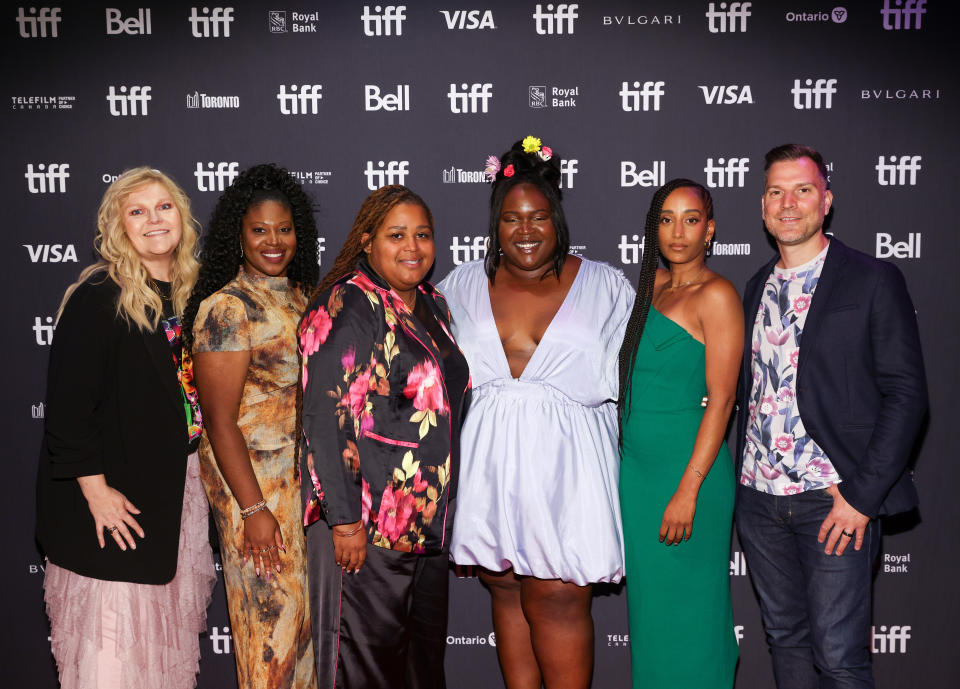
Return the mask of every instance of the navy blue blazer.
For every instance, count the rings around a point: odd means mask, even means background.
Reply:
[[[881,261],[832,239],[804,327],[800,346],[796,401],[805,429],[826,454],[841,477],[840,493],[856,510],[870,517],[907,511],[917,505],[918,497],[908,467],[910,452],[927,408],[927,388],[915,312],[900,270],[891,263]],[[775,256],[748,281],[744,294],[746,340],[738,394],[741,409],[737,431],[737,472],[741,469],[748,420],[747,403],[752,382],[750,341],[764,285],[780,255]]]

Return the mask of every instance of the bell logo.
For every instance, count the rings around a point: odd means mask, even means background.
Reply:
[[[402,36],[402,25],[405,18],[406,5],[397,6],[391,5],[384,6],[381,11],[381,5],[375,5],[372,14],[369,6],[365,5],[361,17],[363,24],[363,31],[366,36]]]
[[[802,87],[800,79],[795,79],[791,92],[794,96],[793,107],[798,110],[809,109],[830,109],[832,105],[832,96],[837,93],[837,79],[833,78],[829,79],[819,78],[814,83],[813,79],[806,78]]]
[[[38,164],[35,172],[34,165],[29,163],[24,176],[27,181],[27,187],[30,194],[44,193],[65,193],[66,179],[70,177],[69,169],[70,165],[66,163],[58,163]]]
[[[878,184],[882,186],[901,186],[906,185],[915,186],[917,182],[917,174],[922,168],[922,157],[918,155],[905,155],[899,156],[891,155],[887,163],[884,156],[879,156],[878,163],[875,167],[878,173]]]
[[[626,265],[637,264],[641,263],[644,248],[645,238],[633,233],[632,238],[628,239],[628,235],[621,235],[621,239],[618,247],[620,250],[620,258],[622,263]]]
[[[408,172],[409,161],[389,161],[386,165],[384,161],[379,161],[375,169],[372,161],[367,161],[366,168],[364,171],[367,181],[367,189],[374,191],[386,185],[397,184],[403,185]]]
[[[18,25],[20,38],[35,38],[58,37],[58,26],[61,20],[60,14],[61,8],[57,7],[41,7],[38,14],[37,8],[31,7],[27,10],[23,7],[19,7],[16,21]]]
[[[750,85],[738,86],[740,85],[714,85],[712,86],[702,85],[698,87],[702,92],[706,104],[742,104],[744,103],[753,104],[754,102]]]
[[[916,232],[907,234],[908,240],[900,242],[893,242],[891,234],[885,233],[877,233],[876,238],[876,250],[875,254],[877,258],[920,258],[921,254],[921,232]]]
[[[49,263],[78,262],[75,247],[71,244],[64,245],[60,244],[40,244],[36,245],[24,244],[22,246],[26,248],[29,256],[32,263]]]
[[[375,85],[364,85],[364,107],[365,111],[375,111],[384,110],[389,112],[404,111],[410,111],[410,86],[406,84],[401,84],[396,86],[396,93],[388,93],[381,96],[381,90],[379,86]]]
[[[234,180],[239,174],[239,162],[208,162],[206,171],[202,162],[197,162],[194,174],[197,180],[197,187],[200,192],[213,191],[224,191]]]
[[[450,247],[452,254],[452,260],[455,265],[460,265],[464,263],[481,259],[485,257],[488,244],[488,237],[484,236],[461,236],[453,235]]]
[[[907,640],[911,639],[912,626],[900,626],[896,625],[888,627],[882,624],[879,629],[875,626],[871,626],[871,649],[872,653],[877,654],[898,653],[903,654],[907,652],[906,648]]]
[[[882,26],[884,30],[900,30],[921,29],[922,16],[926,13],[926,0],[892,0],[884,0],[884,5],[880,12],[882,16]]]
[[[707,20],[710,33],[747,32],[747,20],[751,13],[750,9],[752,2],[730,2],[729,7],[727,2],[719,2],[719,10],[715,9],[715,3],[711,1],[705,14]]]
[[[448,95],[451,112],[456,114],[471,113],[477,113],[479,108],[479,112],[488,113],[488,102],[492,97],[492,83],[478,83],[470,84],[462,83],[459,91],[456,84],[451,83]]]
[[[555,10],[553,4],[547,4],[545,12],[542,5],[538,3],[532,16],[535,21],[536,34],[542,35],[565,34],[563,33],[574,34],[574,22],[579,16],[577,12],[579,4],[558,3]]]
[[[578,171],[578,159],[563,159],[560,164],[561,174],[561,180],[560,187],[563,189],[568,189],[573,188],[574,184],[573,177]]]
[[[444,17],[448,30],[472,30],[493,29],[497,28],[494,23],[493,15],[491,10],[485,10],[481,12],[480,10],[439,10]]]
[[[191,26],[191,35],[195,38],[214,38],[225,37],[230,37],[230,25],[233,21],[233,7],[214,7],[212,11],[207,7],[201,8],[198,14],[198,7],[191,7],[191,13],[188,19]]]
[[[151,16],[151,8],[138,8],[138,12],[137,16],[123,19],[122,14],[120,9],[112,8],[106,8],[106,35],[117,35],[121,34],[136,35],[148,35],[152,34]]]
[[[318,103],[322,96],[322,85],[318,84],[306,85],[291,84],[289,94],[285,85],[281,85],[277,98],[280,103],[280,110],[283,115],[311,114],[318,115]]]
[[[632,161],[621,161],[621,187],[627,187],[636,186],[649,187],[660,186],[665,183],[665,161],[653,161],[653,165],[650,169],[637,172],[638,164]]]
[[[632,87],[625,80],[619,93],[622,99],[622,109],[626,112],[648,111],[652,108],[655,112],[660,110],[660,100],[664,93],[665,81],[647,81],[642,84],[638,81],[632,81]]]
[[[54,318],[49,315],[42,320],[40,316],[36,316],[34,320],[34,324],[32,328],[35,334],[35,341],[38,346],[47,346],[52,344],[55,327]]]
[[[737,187],[744,187],[745,181],[745,175],[749,170],[749,158],[718,158],[715,165],[712,158],[708,158],[704,171],[707,175],[707,186],[712,188]]]
[[[109,107],[110,116],[148,116],[148,102],[152,99],[150,86],[143,86],[135,85],[129,87],[129,93],[127,86],[119,86],[119,94],[114,86],[110,85],[106,97]]]

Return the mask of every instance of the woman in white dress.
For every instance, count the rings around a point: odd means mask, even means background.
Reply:
[[[617,488],[619,463],[616,400],[618,387],[617,356],[635,293],[618,269],[569,254],[569,236],[561,204],[559,163],[535,136],[515,144],[501,160],[489,158],[487,172],[493,184],[488,249],[485,260],[459,266],[438,285],[451,307],[456,337],[468,359],[474,387],[472,401],[461,436],[462,468],[451,555],[458,564],[481,566],[480,578],[491,592],[498,656],[508,689],[589,687],[593,665],[592,582],[618,582],[623,574],[623,549]]]

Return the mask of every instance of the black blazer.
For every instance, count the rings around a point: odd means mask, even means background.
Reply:
[[[169,583],[176,571],[188,442],[186,419],[172,351],[162,327],[146,334],[114,314],[120,287],[102,272],[78,287],[71,296],[60,319],[51,348],[47,386],[44,434],[37,483],[37,538],[46,556],[56,565],[90,578],[153,584]],[[100,549],[96,538],[95,523],[75,477],[103,473],[108,484],[121,492],[143,513],[135,516],[146,534],[134,550],[121,551],[112,537],[106,537],[106,548]]]
[[[917,505],[917,494],[907,465],[914,440],[927,408],[927,390],[915,312],[901,272],[895,266],[848,247],[836,239],[832,240],[803,330],[800,348],[796,401],[807,432],[825,452],[842,479],[840,493],[856,510],[870,517],[907,511]],[[754,320],[761,301],[763,287],[778,259],[776,255],[748,281],[744,295],[746,342],[751,342]],[[752,382],[751,348],[746,346],[740,376],[737,457],[738,476],[742,462],[748,420],[747,403]]]

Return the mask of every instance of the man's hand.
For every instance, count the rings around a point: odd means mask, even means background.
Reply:
[[[836,547],[836,556],[841,556],[851,540],[855,540],[854,550],[861,550],[866,527],[871,519],[855,510],[843,497],[835,483],[826,489],[827,493],[831,495],[834,501],[833,507],[822,524],[818,536],[818,542],[822,543],[826,540],[825,554],[831,555]]]

